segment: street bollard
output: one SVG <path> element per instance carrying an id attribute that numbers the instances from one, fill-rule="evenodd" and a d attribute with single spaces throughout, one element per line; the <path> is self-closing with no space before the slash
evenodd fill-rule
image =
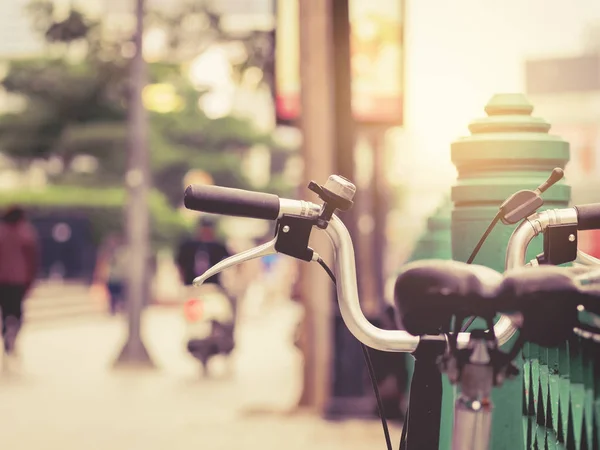
<path id="1" fill-rule="evenodd" d="M 446 198 L 431 216 L 427 219 L 427 227 L 418 240 L 408 262 L 425 259 L 442 259 L 447 260 L 452 259 L 452 252 L 450 227 L 451 211 L 452 205 L 449 198 Z"/>
<path id="2" fill-rule="evenodd" d="M 482 235 L 494 217 L 503 201 L 518 190 L 536 188 L 545 181 L 554 167 L 564 168 L 569 159 L 569 144 L 559 137 L 549 134 L 550 124 L 543 120 L 532 116 L 533 107 L 523 94 L 497 94 L 485 106 L 487 117 L 475 120 L 469 126 L 472 135 L 456 140 L 451 146 L 452 160 L 458 170 L 458 179 L 452 190 L 453 209 L 451 222 L 452 254 L 454 260 L 466 261 Z M 520 365 L 521 375 L 512 381 L 506 381 L 501 388 L 495 390 L 492 396 L 494 404 L 491 449 L 496 450 L 515 450 L 527 448 L 549 448 L 547 443 L 557 440 L 559 414 L 564 416 L 566 403 L 559 412 L 558 388 L 561 378 L 555 370 L 549 371 L 547 366 L 564 358 L 564 349 L 552 351 L 529 345 L 525 350 L 526 362 Z M 503 272 L 508 240 L 515 227 L 498 224 L 483 245 L 473 263 L 484 265 Z M 543 194 L 546 209 L 567 207 L 570 197 L 570 188 L 563 179 Z M 528 260 L 542 252 L 542 241 L 538 236 L 529 247 Z M 450 440 L 440 441 L 440 450 L 450 450 Z M 443 421 L 442 427 L 452 427 L 452 420 Z M 444 391 L 445 400 L 452 393 Z M 444 429 L 441 435 L 448 435 Z"/>

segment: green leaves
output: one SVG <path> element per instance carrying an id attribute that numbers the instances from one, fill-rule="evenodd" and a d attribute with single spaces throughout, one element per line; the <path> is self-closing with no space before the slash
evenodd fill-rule
<path id="1" fill-rule="evenodd" d="M 55 184 L 46 193 L 15 200 L 57 207 L 91 208 L 102 212 L 93 217 L 101 221 L 118 216 L 123 205 L 123 185 L 127 164 L 128 133 L 126 118 L 128 95 L 129 61 L 127 51 L 131 36 L 105 33 L 106 24 L 90 19 L 74 7 L 63 17 L 57 18 L 53 1 L 33 0 L 29 7 L 34 29 L 47 40 L 50 56 L 11 61 L 8 72 L 0 84 L 7 92 L 25 99 L 25 110 L 0 116 L 0 151 L 24 166 L 35 159 L 58 158 L 65 168 L 53 174 L 50 180 Z M 271 136 L 257 130 L 251 120 L 232 116 L 211 120 L 198 107 L 200 98 L 209 91 L 200 90 L 189 81 L 186 66 L 180 61 L 191 61 L 215 44 L 233 43 L 243 48 L 233 66 L 234 78 L 241 79 L 245 71 L 258 67 L 268 83 L 272 64 L 272 41 L 270 33 L 259 32 L 233 35 L 226 31 L 219 15 L 203 2 L 188 0 L 180 7 L 162 11 L 151 11 L 146 18 L 147 31 L 159 28 L 166 36 L 168 51 L 165 60 L 148 63 L 148 83 L 172 86 L 181 105 L 167 113 L 148 111 L 150 123 L 149 146 L 153 184 L 156 189 L 152 202 L 155 231 L 162 236 L 170 226 L 178 229 L 178 216 L 173 209 L 181 204 L 184 176 L 190 169 L 200 169 L 209 173 L 217 184 L 242 188 L 251 188 L 243 171 L 242 161 L 248 149 L 260 143 L 273 150 L 279 168 L 288 155 L 278 149 Z M 95 159 L 96 172 L 71 170 L 82 156 Z M 275 176 L 267 189 L 286 190 L 288 186 L 283 177 Z M 74 50 L 84 53 L 73 59 Z M 164 104 L 164 98 L 153 99 Z"/>
<path id="2" fill-rule="evenodd" d="M 37 158 L 46 158 L 54 144 L 62 132 L 63 124 L 53 111 L 42 104 L 37 108 L 31 107 L 23 114 L 8 114 L 0 117 L 0 148 L 3 153 L 18 160 L 22 159 L 29 160 Z"/>
<path id="3" fill-rule="evenodd" d="M 207 152 L 211 152 L 235 149 L 245 149 L 256 144 L 270 145 L 272 142 L 270 136 L 257 132 L 253 125 L 247 120 L 229 116 L 212 120 L 205 117 L 192 121 L 180 116 L 178 120 L 173 117 L 167 119 L 172 125 L 164 130 L 170 141 L 180 145 Z"/>

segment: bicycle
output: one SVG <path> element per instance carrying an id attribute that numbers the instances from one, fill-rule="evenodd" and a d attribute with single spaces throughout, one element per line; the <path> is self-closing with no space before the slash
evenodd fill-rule
<path id="1" fill-rule="evenodd" d="M 410 403 L 400 448 L 433 449 L 438 447 L 441 398 L 441 370 L 450 375 L 451 381 L 460 385 L 468 397 L 459 397 L 455 406 L 454 449 L 486 449 L 489 441 L 489 422 L 492 408 L 488 396 L 492 386 L 500 384 L 503 378 L 515 375 L 512 363 L 525 339 L 536 339 L 535 332 L 528 332 L 532 314 L 519 311 L 519 304 L 527 295 L 519 293 L 515 286 L 537 287 L 526 294 L 535 300 L 551 293 L 544 289 L 552 279 L 568 279 L 569 293 L 576 300 L 575 311 L 581 303 L 593 304 L 590 298 L 598 300 L 598 294 L 579 287 L 581 272 L 562 275 L 566 269 L 542 267 L 526 272 L 508 270 L 506 277 L 486 267 L 453 261 L 421 262 L 406 266 L 398 278 L 395 292 L 396 302 L 407 330 L 382 330 L 371 324 L 360 309 L 353 244 L 349 232 L 335 212 L 350 209 L 356 189 L 352 182 L 333 174 L 323 186 L 311 181 L 308 187 L 320 197 L 322 205 L 300 200 L 280 199 L 276 195 L 215 186 L 190 185 L 185 191 L 184 204 L 190 210 L 276 221 L 276 234 L 272 241 L 229 258 L 214 266 L 193 282 L 198 285 L 217 273 L 248 260 L 279 252 L 301 260 L 320 264 L 335 284 L 341 315 L 350 332 L 361 342 L 372 380 L 374 379 L 367 347 L 388 352 L 410 352 L 417 358 L 410 396 L 423 401 Z M 478 248 L 496 222 L 515 223 L 522 221 L 511 237 L 507 250 L 506 269 L 555 264 L 576 260 L 585 265 L 598 265 L 600 261 L 577 251 L 576 240 L 568 237 L 579 229 L 600 228 L 600 204 L 535 213 L 542 204 L 540 194 L 562 176 L 562 171 L 554 171 L 548 182 L 533 191 L 521 191 L 506 201 L 479 243 Z M 331 240 L 334 252 L 334 271 L 330 269 L 315 250 L 307 244 L 314 228 L 324 231 Z M 543 254 L 526 265 L 525 254 L 531 239 L 541 233 L 548 237 Z M 462 331 L 466 317 L 483 317 L 489 330 Z M 522 332 L 511 352 L 504 354 L 498 349 L 513 338 L 519 328 Z M 375 382 L 374 387 L 388 448 L 391 443 Z M 477 436 L 467 436 L 466 431 L 477 421 L 481 422 Z M 487 361 L 471 359 L 471 355 L 481 355 L 484 349 L 490 356 Z M 464 368 L 468 375 L 472 367 L 484 375 L 462 377 Z M 473 379 L 484 388 L 473 391 L 467 381 Z M 472 391 L 479 400 L 466 403 L 465 398 L 472 400 Z M 528 328 L 524 328 L 524 316 L 529 317 Z M 505 313 L 494 323 L 496 313 Z M 559 239 L 566 234 L 568 245 Z M 573 302 L 569 302 L 569 314 L 573 311 Z M 418 285 L 427 286 L 427 290 L 419 290 Z"/>

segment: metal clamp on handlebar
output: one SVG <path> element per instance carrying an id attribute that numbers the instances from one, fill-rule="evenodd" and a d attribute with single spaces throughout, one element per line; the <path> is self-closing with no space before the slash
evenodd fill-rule
<path id="1" fill-rule="evenodd" d="M 289 216 L 285 216 L 277 221 L 277 226 L 276 237 L 274 241 L 274 251 L 305 261 L 311 261 L 315 256 L 314 250 L 308 245 L 312 228 L 315 224 L 317 220 L 308 218 Z"/>
<path id="2" fill-rule="evenodd" d="M 209 278 L 226 269 L 250 260 L 273 254 L 280 253 L 288 255 L 301 260 L 309 261 L 318 259 L 318 254 L 308 245 L 312 228 L 317 222 L 316 218 L 297 216 L 284 216 L 277 220 L 276 234 L 274 239 L 260 246 L 232 256 L 224 260 L 213 266 L 200 276 L 194 279 L 193 284 L 196 286 L 200 286 Z"/>
<path id="3" fill-rule="evenodd" d="M 573 261 L 585 265 L 600 265 L 600 260 L 577 250 L 578 236 L 576 231 L 587 229 L 588 222 L 581 223 L 581 212 L 586 205 L 567 208 L 548 210 L 531 215 L 516 228 L 510 238 L 506 255 L 506 270 L 525 265 L 526 250 L 532 239 L 544 232 L 544 253 L 532 261 L 527 265 L 552 264 L 560 264 Z M 584 219 L 591 217 L 587 215 Z"/>
<path id="4" fill-rule="evenodd" d="M 536 257 L 539 264 L 558 265 L 574 261 L 577 257 L 578 244 L 577 233 L 577 224 L 549 224 L 544 233 L 544 238 L 543 253 Z"/>
<path id="5" fill-rule="evenodd" d="M 280 207 L 280 215 L 277 221 L 275 237 L 272 241 L 257 247 L 238 254 L 224 260 L 212 267 L 192 282 L 197 287 L 214 275 L 230 267 L 240 264 L 249 260 L 277 253 L 281 253 L 303 261 L 316 261 L 320 256 L 309 246 L 309 242 L 312 229 L 315 225 L 322 229 L 326 228 L 336 210 L 348 210 L 353 204 L 352 199 L 356 191 L 355 186 L 345 178 L 337 175 L 331 175 L 323 187 L 312 181 L 309 185 L 309 189 L 318 194 L 324 202 L 318 214 L 294 214 L 294 209 L 290 207 L 288 214 L 285 207 Z M 319 206 L 311 203 L 302 202 L 309 211 L 319 210 Z"/>
<path id="6" fill-rule="evenodd" d="M 576 227 L 578 222 L 577 213 L 575 208 L 566 208 L 564 209 L 558 209 L 548 210 L 531 215 L 518 226 L 511 235 L 507 248 L 505 267 L 507 270 L 525 265 L 525 260 L 527 248 L 532 239 L 541 233 L 544 233 L 549 225 L 571 225 Z M 534 264 L 537 265 L 537 259 Z"/>

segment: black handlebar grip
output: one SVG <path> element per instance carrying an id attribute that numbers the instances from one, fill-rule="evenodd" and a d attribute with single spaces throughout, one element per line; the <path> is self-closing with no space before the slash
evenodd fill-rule
<path id="1" fill-rule="evenodd" d="M 583 205 L 575 206 L 578 216 L 578 230 L 591 230 L 600 229 L 600 203 L 594 203 L 592 204 L 587 204 Z"/>
<path id="2" fill-rule="evenodd" d="M 187 209 L 204 212 L 225 215 L 260 219 L 275 220 L 279 216 L 280 204 L 279 197 L 273 194 L 250 191 L 225 187 L 194 184 L 186 188 L 184 196 L 184 204 Z"/>

